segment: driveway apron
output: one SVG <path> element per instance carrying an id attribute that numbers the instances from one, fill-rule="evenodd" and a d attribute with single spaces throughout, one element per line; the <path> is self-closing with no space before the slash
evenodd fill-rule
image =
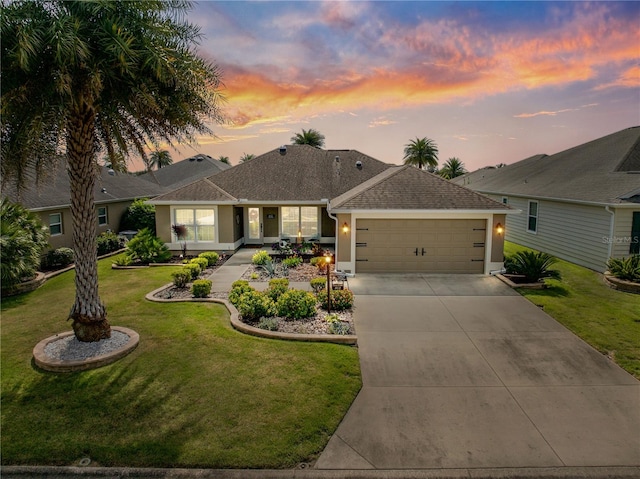
<path id="1" fill-rule="evenodd" d="M 640 465 L 640 382 L 564 328 L 550 316 L 493 277 L 468 275 L 359 275 L 348 282 L 356 295 L 354 315 L 364 386 L 315 465 L 319 469 L 385 469 L 573 467 Z"/>

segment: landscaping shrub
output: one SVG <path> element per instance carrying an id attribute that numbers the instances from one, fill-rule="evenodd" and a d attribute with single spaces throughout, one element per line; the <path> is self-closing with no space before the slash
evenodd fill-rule
<path id="1" fill-rule="evenodd" d="M 116 251 L 123 248 L 125 244 L 125 240 L 121 237 L 114 233 L 109 231 L 100 234 L 97 238 L 97 255 L 100 256 Z"/>
<path id="2" fill-rule="evenodd" d="M 211 291 L 212 281 L 207 279 L 198 279 L 193 282 L 191 289 L 191 294 L 196 298 L 204 298 L 208 297 Z"/>
<path id="3" fill-rule="evenodd" d="M 229 299 L 228 297 L 230 303 L 237 307 L 241 296 L 247 292 L 255 291 L 254 288 L 249 285 L 248 281 L 244 280 L 238 280 L 232 283 L 232 288 L 229 294 Z"/>
<path id="4" fill-rule="evenodd" d="M 120 231 L 127 230 L 137 230 L 148 229 L 155 235 L 156 231 L 155 214 L 155 206 L 148 203 L 146 198 L 135 199 L 132 204 L 127 209 L 122 216 L 120 223 Z"/>
<path id="5" fill-rule="evenodd" d="M 211 267 L 216 265 L 219 259 L 219 257 L 218 253 L 214 252 L 203 252 L 198 255 L 198 257 L 207 259 L 208 263 L 208 267 L 209 265 Z"/>
<path id="6" fill-rule="evenodd" d="M 337 321 L 338 322 L 331 323 L 329 326 L 329 332 L 330 334 L 341 335 L 348 335 L 350 331 L 350 326 L 349 324 L 345 322 Z"/>
<path id="7" fill-rule="evenodd" d="M 0 266 L 2 287 L 6 288 L 19 283 L 26 279 L 31 279 L 40 265 L 40 257 L 42 250 L 47 246 L 48 231 L 42 224 L 38 216 L 20 205 L 13 203 L 4 198 L 0 204 Z"/>
<path id="8" fill-rule="evenodd" d="M 201 272 L 201 269 L 199 264 L 194 263 L 190 263 L 183 266 L 183 270 L 189 273 L 190 275 L 191 280 L 196 280 L 199 276 Z"/>
<path id="9" fill-rule="evenodd" d="M 267 274 L 270 278 L 273 278 L 277 273 L 276 263 L 275 263 L 270 259 L 266 261 L 265 262 L 265 263 L 261 265 L 262 268 Z M 283 274 L 286 276 L 288 273 L 286 269 L 287 268 L 283 268 Z"/>
<path id="10" fill-rule="evenodd" d="M 74 252 L 71 248 L 65 247 L 61 247 L 54 250 L 50 250 L 44 256 L 42 260 L 42 266 L 47 269 L 58 269 L 63 268 L 70 265 L 74 262 Z"/>
<path id="11" fill-rule="evenodd" d="M 209 261 L 205 258 L 198 257 L 191 259 L 189 263 L 192 264 L 198 264 L 200 267 L 201 271 L 203 271 L 208 268 L 209 264 Z"/>
<path id="12" fill-rule="evenodd" d="M 150 230 L 146 228 L 138 232 L 138 234 L 127 243 L 126 254 L 134 261 L 139 261 L 143 263 L 158 263 L 167 261 L 172 257 L 171 253 L 163 242 Z"/>
<path id="13" fill-rule="evenodd" d="M 173 283 L 175 287 L 180 288 L 185 288 L 187 284 L 191 279 L 191 272 L 184 270 L 174 272 L 172 273 Z"/>
<path id="14" fill-rule="evenodd" d="M 258 250 L 252 257 L 252 263 L 259 266 L 264 265 L 269 261 L 271 261 L 271 257 L 270 256 L 267 252 L 266 250 Z"/>
<path id="15" fill-rule="evenodd" d="M 353 293 L 349 290 L 331 290 L 331 309 L 335 311 L 341 311 L 350 309 L 353 305 L 354 297 Z M 326 289 L 319 292 L 317 298 L 322 308 L 326 310 L 328 305 L 327 297 L 328 297 Z"/>
<path id="16" fill-rule="evenodd" d="M 505 258 L 504 264 L 507 273 L 512 274 L 524 275 L 527 282 L 535 282 L 544 278 L 552 278 L 559 279 L 560 275 L 559 271 L 550 269 L 551 266 L 557 262 L 557 259 L 548 253 L 522 250 L 511 256 Z"/>
<path id="17" fill-rule="evenodd" d="M 310 282 L 310 284 L 315 294 L 317 295 L 321 290 L 326 289 L 326 285 L 327 281 L 326 277 L 316 277 L 318 278 L 313 278 Z"/>
<path id="18" fill-rule="evenodd" d="M 327 264 L 325 258 L 322 256 L 318 256 L 311 258 L 310 263 L 310 264 L 317 267 L 320 272 L 325 272 L 326 274 L 326 270 Z"/>
<path id="19" fill-rule="evenodd" d="M 607 263 L 607 267 L 610 273 L 615 277 L 619 279 L 634 282 L 640 282 L 640 254 L 636 254 L 625 258 L 610 258 Z"/>
<path id="20" fill-rule="evenodd" d="M 253 290 L 241 294 L 236 305 L 235 305 L 243 319 L 251 321 L 256 321 L 263 317 L 269 317 L 275 315 L 275 303 L 266 295 L 260 292 Z"/>
<path id="21" fill-rule="evenodd" d="M 258 328 L 271 331 L 277 331 L 278 329 L 278 319 L 274 317 L 264 317 L 262 318 L 261 318 L 257 326 Z"/>
<path id="22" fill-rule="evenodd" d="M 289 280 L 286 278 L 274 278 L 269 280 L 269 286 L 265 293 L 276 303 L 280 296 L 286 292 L 289 288 Z"/>
<path id="23" fill-rule="evenodd" d="M 285 259 L 282 261 L 283 265 L 287 267 L 288 268 L 294 268 L 302 264 L 303 263 L 303 259 L 302 258 L 297 256 L 293 256 Z"/>
<path id="24" fill-rule="evenodd" d="M 132 262 L 131 258 L 125 254 L 117 256 L 114 260 L 114 264 L 118 266 L 129 266 L 133 263 Z"/>
<path id="25" fill-rule="evenodd" d="M 314 295 L 308 292 L 300 290 L 289 290 L 280 296 L 277 303 L 277 310 L 279 315 L 288 318 L 296 319 L 307 318 L 315 315 L 316 311 L 315 307 L 316 299 Z"/>

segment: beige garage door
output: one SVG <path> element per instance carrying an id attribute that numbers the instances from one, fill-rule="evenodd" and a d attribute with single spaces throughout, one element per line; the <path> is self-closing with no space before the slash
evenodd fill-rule
<path id="1" fill-rule="evenodd" d="M 484 267 L 486 220 L 432 220 L 358 219 L 356 223 L 356 272 L 412 272 L 435 273 L 484 273 Z"/>

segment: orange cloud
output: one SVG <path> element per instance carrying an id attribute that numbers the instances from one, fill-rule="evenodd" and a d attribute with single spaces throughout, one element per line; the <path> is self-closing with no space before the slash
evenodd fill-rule
<path id="1" fill-rule="evenodd" d="M 601 90 L 616 87 L 631 88 L 635 88 L 640 87 L 640 65 L 636 65 L 632 67 L 621 73 L 619 77 L 615 81 L 601 85 L 595 88 L 597 90 Z"/>

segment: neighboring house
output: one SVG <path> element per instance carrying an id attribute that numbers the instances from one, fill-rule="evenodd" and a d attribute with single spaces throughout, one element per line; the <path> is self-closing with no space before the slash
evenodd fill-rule
<path id="1" fill-rule="evenodd" d="M 139 177 L 148 181 L 173 189 L 183 186 L 203 178 L 208 177 L 225 170 L 231 168 L 231 166 L 204 154 L 199 154 L 186 159 L 172 164 L 168 166 L 139 175 Z"/>
<path id="2" fill-rule="evenodd" d="M 314 239 L 322 243 L 335 245 L 338 269 L 350 272 L 413 272 L 488 273 L 503 266 L 503 239 L 496 226 L 505 224 L 505 215 L 514 211 L 510 207 L 424 171 L 412 167 L 387 164 L 353 150 L 324 150 L 305 145 L 290 145 L 281 147 L 211 177 L 203 179 L 155 198 L 157 234 L 174 250 L 180 250 L 180 240 L 172 233 L 172 225 L 186 225 L 189 232 L 187 244 L 189 250 L 234 250 L 244 244 L 262 245 L 286 239 L 297 241 Z"/>
<path id="3" fill-rule="evenodd" d="M 537 155 L 501 168 L 485 168 L 457 178 L 451 181 L 488 195 L 522 211 L 521 215 L 509 215 L 506 224 L 506 239 L 522 245 L 546 252 L 571 262 L 602 272 L 609 257 L 623 257 L 640 252 L 640 127 L 632 127 L 552 155 Z"/>
<path id="4" fill-rule="evenodd" d="M 50 234 L 49 243 L 52 248 L 67 247 L 72 248 L 73 227 L 70 210 L 70 191 L 69 180 L 65 165 L 61 163 L 49 176 L 41 178 L 38 185 L 34 184 L 26 188 L 18 194 L 13 185 L 7 185 L 3 190 L 3 195 L 15 202 L 19 202 L 30 210 L 39 214 L 44 225 L 48 227 Z M 121 216 L 134 199 L 138 198 L 153 197 L 168 190 L 163 187 L 140 179 L 134 175 L 116 173 L 105 167 L 100 167 L 100 174 L 96 181 L 94 192 L 97 216 L 96 229 L 98 234 L 110 230 L 118 233 Z"/>

